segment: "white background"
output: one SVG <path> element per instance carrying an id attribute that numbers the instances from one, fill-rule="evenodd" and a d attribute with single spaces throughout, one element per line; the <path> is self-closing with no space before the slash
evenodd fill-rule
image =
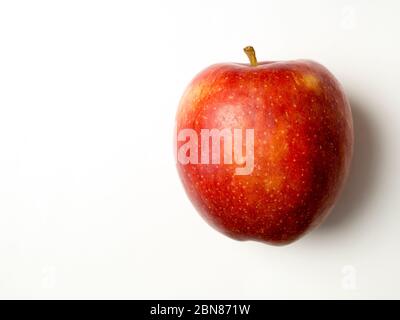
<path id="1" fill-rule="evenodd" d="M 0 298 L 374 298 L 400 298 L 400 169 L 400 88 L 399 2 L 392 1 L 223 1 L 0 1 Z M 214 231 L 198 215 L 185 195 L 173 164 L 172 135 L 176 108 L 183 90 L 195 74 L 212 63 L 226 61 L 247 62 L 241 48 L 251 44 L 256 48 L 259 60 L 313 59 L 327 66 L 343 84 L 353 107 L 356 138 L 354 163 L 347 186 L 330 218 L 318 229 L 290 246 L 274 247 L 254 242 L 236 242 Z"/>

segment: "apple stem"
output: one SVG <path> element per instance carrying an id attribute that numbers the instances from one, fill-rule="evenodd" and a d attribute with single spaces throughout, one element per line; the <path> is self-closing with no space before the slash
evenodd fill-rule
<path id="1" fill-rule="evenodd" d="M 248 46 L 243 49 L 249 59 L 251 67 L 252 66 L 257 66 L 257 60 L 254 48 L 252 46 Z"/>

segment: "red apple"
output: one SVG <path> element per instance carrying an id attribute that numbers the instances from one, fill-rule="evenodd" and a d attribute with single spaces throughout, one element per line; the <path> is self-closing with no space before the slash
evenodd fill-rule
<path id="1" fill-rule="evenodd" d="M 182 98 L 176 116 L 177 144 L 177 168 L 185 189 L 191 201 L 208 223 L 225 234 L 237 240 L 256 240 L 276 245 L 289 244 L 321 223 L 331 210 L 348 174 L 353 148 L 353 127 L 350 106 L 340 84 L 326 68 L 316 62 L 305 60 L 274 62 L 257 62 L 253 47 L 245 47 L 251 64 L 227 63 L 212 65 L 196 76 L 189 85 Z"/>

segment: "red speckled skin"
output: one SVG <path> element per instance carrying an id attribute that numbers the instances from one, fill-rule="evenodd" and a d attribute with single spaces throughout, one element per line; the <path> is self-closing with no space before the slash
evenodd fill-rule
<path id="1" fill-rule="evenodd" d="M 181 100 L 176 117 L 176 130 L 188 128 L 194 129 L 200 135 L 200 129 L 254 128 L 254 169 L 250 175 L 235 175 L 236 164 L 176 164 L 179 174 L 189 198 L 206 221 L 226 235 L 239 240 L 256 240 L 276 245 L 283 245 L 294 241 L 320 223 L 329 213 L 347 176 L 352 156 L 353 142 L 353 127 L 350 106 L 338 82 L 328 70 L 319 64 L 308 60 L 281 62 L 266 62 L 253 66 L 242 64 L 219 64 L 211 66 L 197 75 L 188 87 Z"/>

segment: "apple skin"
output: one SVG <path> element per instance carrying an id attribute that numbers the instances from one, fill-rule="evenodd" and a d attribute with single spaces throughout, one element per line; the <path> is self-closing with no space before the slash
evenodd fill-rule
<path id="1" fill-rule="evenodd" d="M 187 128 L 194 129 L 199 135 L 202 128 L 254 128 L 254 169 L 250 175 L 235 175 L 236 164 L 177 164 L 178 173 L 188 196 L 203 218 L 212 226 L 226 235 L 237 240 L 254 240 L 276 245 L 290 244 L 321 223 L 331 210 L 347 177 L 352 156 L 354 135 L 351 109 L 340 84 L 324 66 L 309 60 L 297 60 L 278 62 L 261 62 L 256 65 L 229 63 L 212 65 L 196 76 L 189 85 L 182 98 L 176 116 L 176 131 Z M 183 142 L 177 142 L 178 149 Z"/>

